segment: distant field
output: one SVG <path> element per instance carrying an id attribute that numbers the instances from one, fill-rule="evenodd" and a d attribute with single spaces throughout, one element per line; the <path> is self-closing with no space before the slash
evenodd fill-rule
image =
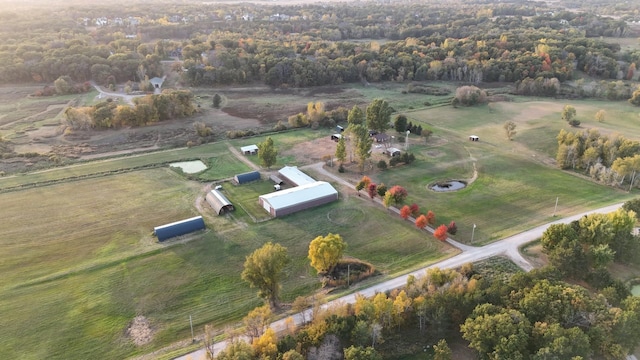
<path id="1" fill-rule="evenodd" d="M 605 37 L 601 39 L 608 43 L 618 44 L 621 46 L 621 50 L 625 51 L 625 50 L 629 51 L 636 50 L 640 49 L 640 40 L 636 37 L 628 37 L 624 38 L 614 37 Z"/>

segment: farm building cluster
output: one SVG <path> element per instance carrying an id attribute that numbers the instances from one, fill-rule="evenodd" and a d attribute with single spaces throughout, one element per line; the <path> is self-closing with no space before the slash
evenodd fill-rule
<path id="1" fill-rule="evenodd" d="M 257 200 L 261 207 L 273 217 L 283 216 L 325 204 L 338 200 L 339 193 L 330 183 L 323 181 L 318 181 L 303 172 L 295 166 L 284 166 L 276 174 L 272 174 L 268 177 L 274 184 L 274 192 L 258 196 Z M 171 238 L 188 234 L 206 228 L 202 215 L 195 217 L 160 226 L 154 227 L 154 234 L 160 242 Z M 223 193 L 220 184 L 206 194 L 205 199 L 217 216 L 236 210 L 233 204 Z M 238 186 L 251 182 L 261 180 L 261 174 L 258 170 L 235 175 L 231 182 Z M 257 148 L 253 145 L 241 148 L 243 154 L 254 154 Z"/>

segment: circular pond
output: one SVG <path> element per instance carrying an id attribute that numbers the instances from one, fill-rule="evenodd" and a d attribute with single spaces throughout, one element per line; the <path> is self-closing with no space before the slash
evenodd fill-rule
<path id="1" fill-rule="evenodd" d="M 454 191 L 459 190 L 466 187 L 467 186 L 466 182 L 458 180 L 450 180 L 448 181 L 440 181 L 430 185 L 429 186 L 430 189 L 437 192 L 443 192 Z"/>

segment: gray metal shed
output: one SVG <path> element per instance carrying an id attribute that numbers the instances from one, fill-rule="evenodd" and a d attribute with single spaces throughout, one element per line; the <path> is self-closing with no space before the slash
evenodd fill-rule
<path id="1" fill-rule="evenodd" d="M 234 211 L 235 209 L 232 203 L 218 190 L 214 189 L 209 192 L 206 197 L 207 201 L 217 214 L 220 215 L 227 212 Z"/>

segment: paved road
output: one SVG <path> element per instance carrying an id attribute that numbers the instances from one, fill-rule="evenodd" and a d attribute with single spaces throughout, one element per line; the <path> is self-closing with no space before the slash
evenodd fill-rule
<path id="1" fill-rule="evenodd" d="M 447 239 L 447 242 L 461 250 L 461 253 L 457 255 L 432 265 L 361 290 L 356 293 L 341 297 L 325 304 L 324 307 L 329 307 L 338 303 L 355 303 L 356 294 L 360 294 L 369 297 L 373 296 L 377 293 L 403 287 L 406 283 L 408 276 L 414 276 L 418 277 L 424 275 L 427 269 L 435 267 L 442 268 L 456 268 L 468 262 L 474 262 L 500 255 L 508 257 L 526 271 L 533 270 L 533 266 L 524 259 L 518 250 L 520 246 L 540 238 L 545 230 L 552 224 L 568 223 L 590 213 L 609 213 L 621 207 L 623 203 L 619 203 L 591 211 L 586 212 L 555 221 L 515 235 L 482 247 L 473 247 L 459 243 L 451 239 Z M 349 188 L 354 188 L 354 185 L 324 169 L 322 162 L 305 167 L 311 168 Z M 206 360 L 205 348 L 177 358 L 181 360 Z M 269 324 L 271 328 L 278 332 L 286 330 L 285 318 Z M 225 341 L 214 344 L 214 355 L 228 346 Z M 303 314 L 299 313 L 291 316 L 296 325 L 302 325 Z M 311 310 L 307 310 L 304 315 L 308 320 L 311 316 Z"/>

